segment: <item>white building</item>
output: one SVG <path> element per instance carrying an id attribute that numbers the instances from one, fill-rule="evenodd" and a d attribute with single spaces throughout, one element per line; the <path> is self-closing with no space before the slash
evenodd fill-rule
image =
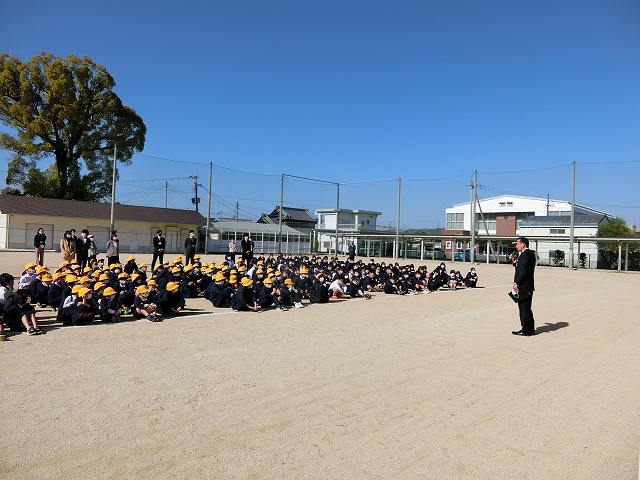
<path id="1" fill-rule="evenodd" d="M 318 250 L 322 252 L 336 251 L 336 225 L 338 230 L 339 238 L 337 248 L 338 252 L 346 252 L 349 244 L 353 241 L 359 249 L 357 242 L 357 237 L 349 235 L 376 232 L 377 217 L 383 213 L 374 211 L 341 209 L 337 212 L 335 208 L 331 209 L 320 209 L 316 210 L 317 221 L 316 234 L 316 238 L 318 242 Z"/>
<path id="2" fill-rule="evenodd" d="M 506 236 L 513 236 L 518 235 L 521 222 L 528 217 L 537 216 L 569 216 L 571 212 L 571 203 L 563 200 L 509 195 L 504 195 L 485 199 L 481 199 L 476 207 L 476 232 L 483 234 Z M 462 231 L 471 232 L 471 202 L 465 202 L 446 209 L 446 231 Z M 604 212 L 576 204 L 575 209 L 575 215 L 610 215 Z"/>

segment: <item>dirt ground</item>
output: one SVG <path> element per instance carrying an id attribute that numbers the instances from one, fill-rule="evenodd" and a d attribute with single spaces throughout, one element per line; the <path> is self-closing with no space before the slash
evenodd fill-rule
<path id="1" fill-rule="evenodd" d="M 640 370 L 638 304 L 639 274 L 538 267 L 533 305 L 538 333 L 532 337 L 515 337 L 510 332 L 518 329 L 517 308 L 507 296 L 514 272 L 510 265 L 477 265 L 481 288 L 398 297 L 379 294 L 371 300 L 349 300 L 284 312 L 238 313 L 215 311 L 205 299 L 189 300 L 187 316 L 158 323 L 143 321 L 60 328 L 41 310 L 46 336 L 13 335 L 0 345 L 0 479 L 490 479 L 638 479 Z M 33 254 L 1 252 L 0 270 L 17 275 Z M 46 263 L 58 265 L 60 257 L 47 251 Z M 465 274 L 469 266 L 457 263 Z"/>

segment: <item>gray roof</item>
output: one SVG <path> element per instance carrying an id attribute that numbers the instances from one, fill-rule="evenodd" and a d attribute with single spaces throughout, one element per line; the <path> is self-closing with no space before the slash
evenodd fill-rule
<path id="1" fill-rule="evenodd" d="M 571 223 L 571 216 L 531 216 L 521 221 L 520 226 L 523 227 L 570 227 Z M 574 226 L 598 226 L 602 223 L 610 221 L 607 215 L 574 215 Z"/>
<path id="2" fill-rule="evenodd" d="M 295 221 L 315 223 L 317 219 L 306 209 L 301 208 L 287 207 L 283 206 L 282 211 L 283 215 L 283 219 L 291 220 Z M 276 206 L 272 212 L 268 216 L 272 218 L 279 218 L 279 206 Z"/>
<path id="3" fill-rule="evenodd" d="M 215 231 L 226 232 L 230 232 L 234 231 L 241 235 L 248 233 L 252 234 L 257 232 L 274 233 L 279 233 L 279 224 L 250 223 L 246 222 L 224 221 L 218 221 L 210 223 L 210 228 Z M 282 226 L 282 233 L 297 234 L 305 233 L 284 224 Z"/>
<path id="4" fill-rule="evenodd" d="M 4 214 L 11 213 L 50 216 L 89 218 L 110 220 L 111 214 L 111 205 L 107 203 L 98 203 L 82 201 L 24 196 L 0 195 L 0 212 Z M 114 215 L 117 220 L 140 221 L 156 223 L 190 225 L 200 226 L 206 224 L 206 219 L 198 212 L 186 210 L 115 204 L 114 209 Z"/>

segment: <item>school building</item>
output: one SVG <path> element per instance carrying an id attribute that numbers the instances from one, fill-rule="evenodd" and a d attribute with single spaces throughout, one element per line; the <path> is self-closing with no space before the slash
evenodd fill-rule
<path id="1" fill-rule="evenodd" d="M 0 195 L 0 249 L 32 249 L 34 236 L 39 228 L 43 228 L 47 237 L 46 249 L 60 251 L 59 244 L 65 231 L 74 228 L 78 236 L 85 227 L 93 235 L 99 252 L 104 254 L 110 235 L 111 204 L 103 203 L 8 195 Z M 167 242 L 166 253 L 179 253 L 184 250 L 183 243 L 190 229 L 198 230 L 199 227 L 206 224 L 206 219 L 198 212 L 185 210 L 115 204 L 114 209 L 114 223 L 120 242 L 119 251 L 124 252 L 133 252 L 147 253 L 152 251 L 152 238 L 160 228 L 163 232 Z"/>

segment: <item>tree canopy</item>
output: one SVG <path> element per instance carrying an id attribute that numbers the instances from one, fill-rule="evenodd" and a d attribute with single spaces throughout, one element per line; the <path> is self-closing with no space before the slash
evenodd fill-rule
<path id="1" fill-rule="evenodd" d="M 634 237 L 633 230 L 629 227 L 624 219 L 618 217 L 600 225 L 597 232 L 596 237 L 603 238 L 627 238 Z M 608 268 L 615 268 L 618 260 L 618 242 L 614 241 L 598 241 L 597 244 L 602 260 Z M 634 252 L 638 249 L 636 244 L 632 244 L 628 247 L 630 252 Z"/>
<path id="2" fill-rule="evenodd" d="M 3 52 L 0 56 L 0 121 L 16 131 L 15 135 L 0 132 L 0 147 L 12 152 L 7 171 L 7 193 L 16 191 L 16 187 L 21 187 L 23 193 L 35 196 L 93 201 L 103 199 L 111 193 L 113 147 L 117 145 L 117 159 L 124 164 L 130 164 L 134 151 L 142 151 L 144 147 L 146 128 L 140 116 L 130 107 L 125 105 L 113 91 L 115 81 L 103 66 L 96 64 L 88 57 L 70 56 L 63 58 L 42 52 L 25 63 Z M 38 162 L 52 157 L 56 160 L 45 170 L 38 169 Z"/>

